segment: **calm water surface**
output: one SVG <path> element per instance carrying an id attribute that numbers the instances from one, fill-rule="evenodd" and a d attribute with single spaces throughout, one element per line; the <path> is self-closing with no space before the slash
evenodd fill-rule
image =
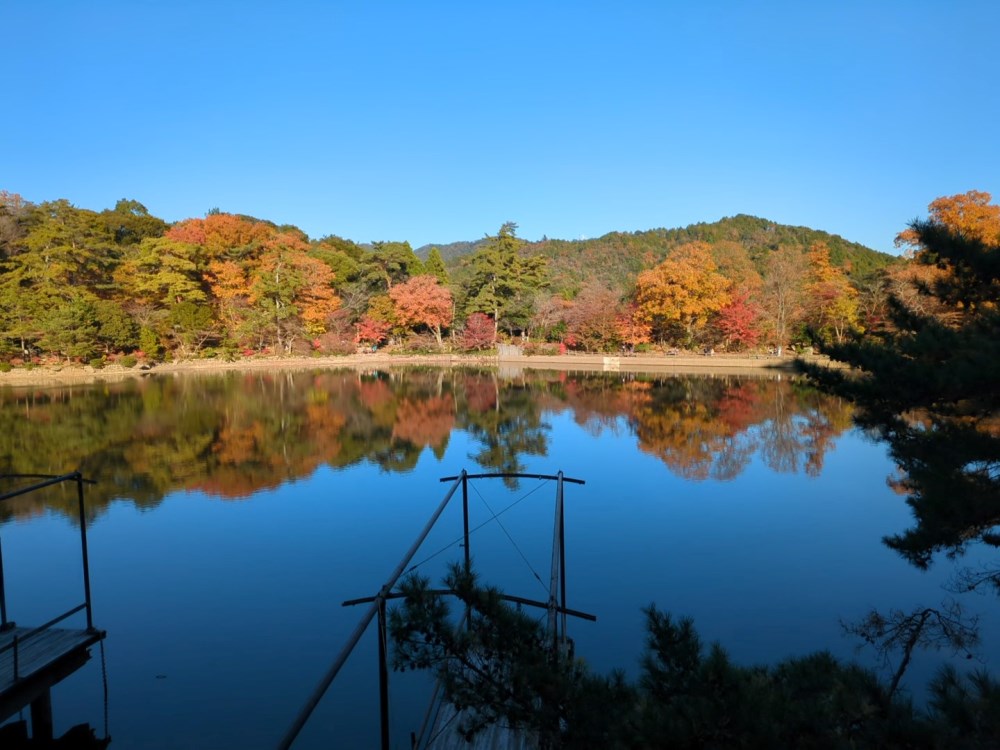
<path id="1" fill-rule="evenodd" d="M 565 491 L 569 606 L 598 615 L 597 623 L 570 622 L 578 653 L 600 671 L 622 666 L 635 675 L 643 640 L 641 608 L 650 603 L 693 619 L 706 641 L 719 640 L 740 663 L 768 662 L 822 648 L 878 666 L 839 626 L 870 610 L 939 605 L 957 563 L 943 559 L 921 572 L 881 541 L 913 527 L 911 511 L 885 481 L 895 472 L 884 447 L 852 429 L 849 407 L 786 378 L 552 373 L 505 375 L 460 369 L 181 376 L 59 390 L 0 391 L 0 447 L 7 472 L 63 473 L 78 467 L 99 483 L 88 491 L 95 624 L 107 631 L 108 722 L 114 748 L 267 748 L 276 744 L 364 612 L 340 602 L 376 593 L 445 493 L 442 476 L 489 471 L 564 473 L 587 481 Z M 77 530 L 72 517 L 72 492 L 5 502 L 0 518 L 9 611 L 20 624 L 38 624 L 82 600 Z M 535 480 L 505 483 L 477 481 L 470 492 L 473 558 L 484 579 L 523 596 L 545 600 L 551 555 L 554 488 Z M 378 745 L 376 652 L 373 627 L 307 725 L 295 748 Z M 103 734 L 102 656 L 53 691 L 56 729 L 89 720 Z M 461 502 L 454 502 L 414 560 L 420 573 L 439 579 L 448 562 L 461 559 Z M 392 674 L 393 746 L 406 747 L 427 706 L 423 676 Z M 1000 667 L 996 599 L 973 596 L 962 604 L 983 615 L 982 661 L 995 672 Z M 921 653 L 908 674 L 913 696 L 948 654 Z M 972 548 L 960 562 L 974 565 L 981 553 Z"/>

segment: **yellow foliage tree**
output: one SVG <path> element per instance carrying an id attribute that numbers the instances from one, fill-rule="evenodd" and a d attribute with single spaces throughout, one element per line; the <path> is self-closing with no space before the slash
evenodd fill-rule
<path id="1" fill-rule="evenodd" d="M 837 343 L 842 343 L 846 334 L 859 328 L 859 309 L 858 292 L 850 283 L 844 270 L 831 265 L 829 255 L 829 248 L 823 243 L 816 243 L 811 247 L 807 257 L 809 268 L 809 273 L 805 289 L 806 297 L 807 319 L 813 330 L 825 343 L 835 339 Z"/>
<path id="2" fill-rule="evenodd" d="M 674 343 L 689 345 L 694 341 L 699 330 L 704 327 L 710 315 L 725 306 L 730 300 L 730 282 L 718 272 L 709 245 L 701 241 L 680 246 L 665 260 L 656 267 L 640 273 L 636 282 L 636 295 L 637 311 L 641 320 L 650 324 L 661 340 L 674 339 Z"/>

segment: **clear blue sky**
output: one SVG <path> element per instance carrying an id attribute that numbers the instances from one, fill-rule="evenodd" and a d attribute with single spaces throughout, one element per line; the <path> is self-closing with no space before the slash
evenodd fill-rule
<path id="1" fill-rule="evenodd" d="M 921 2 L 492 2 L 283 2 L 6 0 L 1 15 L 4 75 L 0 186 L 34 201 L 62 198 L 98 211 L 128 196 L 169 221 L 205 214 L 211 207 L 297 225 L 314 237 L 334 233 L 357 241 L 408 240 L 415 246 L 482 237 L 512 219 L 526 239 L 595 237 L 610 231 L 680 226 L 742 213 L 826 230 L 889 252 L 894 236 L 935 197 L 978 189 L 1000 194 L 1000 4 L 993 0 Z"/>

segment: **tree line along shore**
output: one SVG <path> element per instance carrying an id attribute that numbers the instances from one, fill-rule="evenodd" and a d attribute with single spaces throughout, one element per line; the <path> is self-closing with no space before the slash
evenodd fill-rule
<path id="1" fill-rule="evenodd" d="M 0 370 L 73 363 L 92 366 L 153 367 L 171 361 L 253 359 L 259 357 L 352 356 L 362 350 L 407 355 L 479 355 L 505 343 L 519 346 L 526 355 L 549 357 L 570 353 L 644 356 L 688 352 L 758 356 L 810 349 L 820 351 L 858 336 L 877 335 L 889 325 L 889 298 L 925 307 L 919 290 L 934 280 L 935 267 L 872 250 L 827 233 L 742 215 L 678 229 L 612 233 L 592 241 L 521 240 L 512 221 L 476 242 L 413 249 L 406 241 L 355 242 L 331 234 L 315 240 L 294 226 L 212 209 L 205 216 L 169 223 L 153 215 L 139 201 L 120 199 L 113 209 L 94 211 L 60 200 L 31 203 L 15 193 L 0 190 Z M 958 228 L 998 221 L 989 193 L 971 192 L 938 199 L 930 205 L 932 218 Z M 904 229 L 896 240 L 901 248 L 920 249 L 913 233 Z"/>

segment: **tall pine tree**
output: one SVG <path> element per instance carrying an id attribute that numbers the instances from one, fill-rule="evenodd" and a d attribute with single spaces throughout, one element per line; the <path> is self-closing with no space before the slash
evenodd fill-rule
<path id="1" fill-rule="evenodd" d="M 546 258 L 539 256 L 526 256 L 521 253 L 522 241 L 516 236 L 517 224 L 508 221 L 500 227 L 497 235 L 487 237 L 486 245 L 472 256 L 471 262 L 473 273 L 466 303 L 466 314 L 478 312 L 490 315 L 494 322 L 494 336 L 502 328 L 512 333 L 527 326 L 530 315 L 533 293 L 547 284 L 546 269 Z"/>

